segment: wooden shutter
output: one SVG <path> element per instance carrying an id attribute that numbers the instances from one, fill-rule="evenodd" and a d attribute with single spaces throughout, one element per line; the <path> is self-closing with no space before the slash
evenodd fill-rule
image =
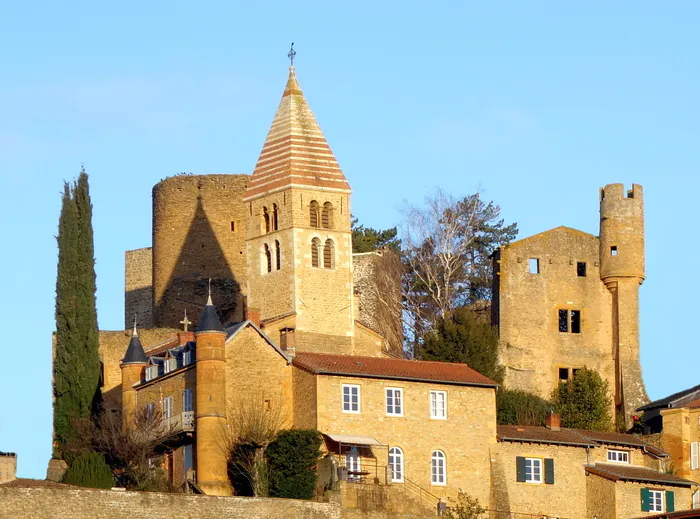
<path id="1" fill-rule="evenodd" d="M 648 489 L 644 488 L 640 489 L 641 495 L 641 510 L 647 513 L 650 509 L 650 493 Z"/>
<path id="2" fill-rule="evenodd" d="M 525 482 L 526 478 L 525 463 L 525 457 L 516 457 L 516 482 Z"/>
<path id="3" fill-rule="evenodd" d="M 675 508 L 675 499 L 674 492 L 672 491 L 666 491 L 666 512 L 674 512 Z"/>
<path id="4" fill-rule="evenodd" d="M 697 470 L 698 468 L 698 454 L 699 456 L 698 447 L 698 442 L 692 442 L 691 445 L 691 470 Z"/>
<path id="5" fill-rule="evenodd" d="M 547 458 L 544 459 L 545 479 L 545 484 L 554 484 L 554 459 Z"/>

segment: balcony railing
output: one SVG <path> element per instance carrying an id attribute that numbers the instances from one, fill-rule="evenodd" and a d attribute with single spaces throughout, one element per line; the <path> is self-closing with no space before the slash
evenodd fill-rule
<path id="1" fill-rule="evenodd" d="M 163 418 L 164 425 L 172 432 L 193 432 L 195 425 L 194 411 L 186 411 L 179 414 L 174 415 L 168 418 Z"/>

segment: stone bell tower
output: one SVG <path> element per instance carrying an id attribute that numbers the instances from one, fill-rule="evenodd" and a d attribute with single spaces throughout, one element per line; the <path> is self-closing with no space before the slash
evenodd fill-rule
<path id="1" fill-rule="evenodd" d="M 251 312 L 258 312 L 265 332 L 276 341 L 293 332 L 296 350 L 344 354 L 352 353 L 354 333 L 352 258 L 350 203 L 350 187 L 308 105 L 298 83 L 292 66 L 279 106 L 243 199 L 247 206 L 248 307 Z"/>
<path id="2" fill-rule="evenodd" d="M 639 328 L 639 288 L 645 278 L 644 226 L 643 191 L 641 185 L 633 184 L 632 189 L 625 193 L 623 184 L 610 184 L 600 189 L 600 278 L 612 295 L 612 351 L 615 364 L 615 404 L 618 413 L 624 415 L 628 424 L 636 409 L 649 401 L 642 378 L 639 352 L 640 347 Z"/>

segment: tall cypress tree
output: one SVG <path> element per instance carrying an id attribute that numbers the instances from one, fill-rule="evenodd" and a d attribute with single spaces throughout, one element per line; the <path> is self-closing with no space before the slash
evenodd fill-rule
<path id="1" fill-rule="evenodd" d="M 100 364 L 98 350 L 98 334 L 95 295 L 96 287 L 92 225 L 92 208 L 89 194 L 88 177 L 83 168 L 78 179 L 72 186 L 66 183 L 64 188 L 57 240 L 58 244 L 58 260 L 56 294 L 56 326 L 54 364 L 54 438 L 56 455 L 61 455 L 64 447 L 71 439 L 71 420 L 78 418 L 85 418 L 95 412 L 99 397 Z"/>

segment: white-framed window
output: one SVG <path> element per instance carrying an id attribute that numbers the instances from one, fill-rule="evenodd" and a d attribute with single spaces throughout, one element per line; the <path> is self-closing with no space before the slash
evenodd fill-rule
<path id="1" fill-rule="evenodd" d="M 192 352 L 191 350 L 187 350 L 183 352 L 183 366 L 186 366 L 192 363 Z"/>
<path id="2" fill-rule="evenodd" d="M 663 512 L 663 502 L 664 492 L 657 490 L 649 490 L 649 512 Z"/>
<path id="3" fill-rule="evenodd" d="M 389 464 L 391 471 L 391 482 L 404 482 L 404 457 L 402 449 L 398 447 L 393 447 L 389 449 Z"/>
<path id="4" fill-rule="evenodd" d="M 345 413 L 360 413 L 360 386 L 353 384 L 342 384 L 342 411 Z"/>
<path id="5" fill-rule="evenodd" d="M 431 456 L 431 485 L 446 485 L 446 460 L 444 452 L 438 450 L 434 450 Z"/>
<path id="6" fill-rule="evenodd" d="M 440 419 L 445 420 L 447 417 L 447 393 L 444 391 L 430 391 L 430 419 Z"/>
<path id="7" fill-rule="evenodd" d="M 538 458 L 525 458 L 525 483 L 542 483 L 542 459 Z"/>
<path id="8" fill-rule="evenodd" d="M 700 490 L 696 490 L 692 495 L 692 509 L 696 509 L 700 508 Z"/>
<path id="9" fill-rule="evenodd" d="M 173 415 L 173 400 L 172 396 L 168 396 L 163 399 L 163 419 L 168 419 L 172 417 Z"/>
<path id="10" fill-rule="evenodd" d="M 185 412 L 192 411 L 193 409 L 192 389 L 188 388 L 183 391 L 183 411 Z"/>
<path id="11" fill-rule="evenodd" d="M 361 463 L 359 453 L 357 447 L 352 447 L 346 454 L 346 468 L 348 472 L 348 481 L 358 481 L 362 475 L 360 474 L 361 468 Z"/>
<path id="12" fill-rule="evenodd" d="M 691 442 L 690 449 L 690 458 L 691 470 L 697 470 L 700 468 L 699 459 L 699 442 Z"/>
<path id="13" fill-rule="evenodd" d="M 147 403 L 145 407 L 145 418 L 149 421 L 153 420 L 153 419 L 155 415 L 155 408 L 153 403 Z"/>
<path id="14" fill-rule="evenodd" d="M 629 463 L 629 451 L 613 450 L 607 450 L 607 461 L 611 462 L 622 463 Z"/>
<path id="15" fill-rule="evenodd" d="M 148 381 L 155 379 L 158 375 L 158 367 L 157 365 L 153 365 L 148 367 L 147 367 L 145 371 L 145 380 Z"/>
<path id="16" fill-rule="evenodd" d="M 172 357 L 164 361 L 164 374 L 173 371 L 178 368 L 177 367 L 177 361 L 176 357 Z"/>
<path id="17" fill-rule="evenodd" d="M 386 414 L 389 416 L 403 416 L 403 388 L 386 388 Z"/>

